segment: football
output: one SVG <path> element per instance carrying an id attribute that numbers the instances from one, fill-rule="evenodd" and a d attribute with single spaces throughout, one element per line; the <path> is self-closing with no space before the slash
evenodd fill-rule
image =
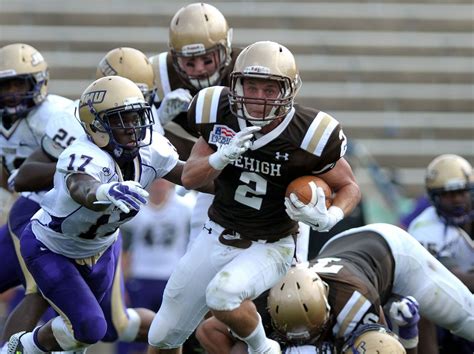
<path id="1" fill-rule="evenodd" d="M 314 206 L 317 202 L 316 187 L 321 187 L 324 191 L 326 199 L 326 208 L 330 207 L 332 203 L 332 191 L 328 184 L 322 179 L 318 177 L 311 175 L 299 177 L 292 181 L 288 186 L 286 190 L 285 196 L 288 197 L 291 193 L 295 193 L 299 200 L 306 205 L 310 204 Z"/>

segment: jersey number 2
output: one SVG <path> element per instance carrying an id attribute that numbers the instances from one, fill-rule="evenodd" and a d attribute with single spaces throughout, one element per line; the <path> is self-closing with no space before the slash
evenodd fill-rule
<path id="1" fill-rule="evenodd" d="M 255 173 L 251 172 L 243 172 L 240 177 L 240 181 L 246 184 L 244 185 L 239 185 L 235 192 L 234 199 L 238 202 L 245 205 L 257 210 L 261 210 L 260 209 L 264 198 L 257 196 L 262 196 L 266 194 L 267 188 L 267 181 L 262 177 Z"/>

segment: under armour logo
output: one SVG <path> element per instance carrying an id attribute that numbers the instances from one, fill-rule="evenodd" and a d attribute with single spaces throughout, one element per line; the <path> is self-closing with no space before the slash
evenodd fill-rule
<path id="1" fill-rule="evenodd" d="M 275 155 L 275 159 L 279 160 L 284 159 L 282 160 L 288 161 L 289 159 L 289 153 L 287 153 L 281 154 L 280 152 L 276 152 Z"/>

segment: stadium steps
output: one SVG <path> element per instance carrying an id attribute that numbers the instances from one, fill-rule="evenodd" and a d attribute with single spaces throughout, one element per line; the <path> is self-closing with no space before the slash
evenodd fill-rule
<path id="1" fill-rule="evenodd" d="M 458 153 L 474 162 L 474 50 L 472 29 L 474 6 L 470 0 L 385 0 L 371 1 L 363 0 L 301 1 L 295 2 L 271 1 L 212 1 L 226 16 L 234 31 L 234 44 L 241 47 L 258 40 L 275 40 L 287 46 L 295 53 L 304 83 L 298 98 L 299 103 L 310 105 L 330 113 L 340 121 L 350 139 L 364 145 L 381 168 L 394 176 L 411 197 L 422 191 L 424 168 L 433 157 L 442 153 Z M 188 2 L 174 1 L 135 0 L 132 7 L 127 0 L 102 1 L 16 0 L 0 0 L 0 45 L 21 41 L 34 45 L 43 52 L 51 67 L 50 91 L 76 99 L 94 77 L 96 64 L 106 51 L 119 46 L 134 46 L 149 55 L 166 50 L 169 22 L 176 9 Z"/>

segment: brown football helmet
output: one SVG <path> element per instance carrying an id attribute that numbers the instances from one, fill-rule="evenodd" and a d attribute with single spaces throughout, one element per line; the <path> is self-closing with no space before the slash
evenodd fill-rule
<path id="1" fill-rule="evenodd" d="M 330 317 L 330 306 L 327 299 L 328 291 L 328 287 L 314 270 L 305 266 L 297 266 L 290 269 L 286 276 L 270 290 L 267 302 L 268 308 L 272 319 L 272 323 L 277 332 L 290 341 L 295 342 L 318 338 L 323 331 Z"/>
<path id="2" fill-rule="evenodd" d="M 301 85 L 301 81 L 293 54 L 285 47 L 275 42 L 267 41 L 261 41 L 250 45 L 243 50 L 239 55 L 236 60 L 233 71 L 230 76 L 231 81 L 229 97 L 232 112 L 237 116 L 244 119 L 249 120 L 252 124 L 262 126 L 269 124 L 272 120 L 284 117 L 290 110 L 293 107 L 294 99 Z M 269 80 L 273 80 L 279 83 L 280 91 L 279 97 L 275 99 L 260 99 L 244 96 L 243 87 L 243 80 L 246 78 L 253 78 Z M 249 114 L 246 109 L 246 102 L 251 100 L 254 105 L 257 100 L 264 108 L 264 113 L 267 106 L 273 107 L 269 114 L 263 117 L 254 117 Z"/>
<path id="3" fill-rule="evenodd" d="M 47 85 L 49 77 L 49 73 L 48 66 L 42 55 L 33 47 L 27 44 L 19 43 L 15 43 L 0 48 L 0 117 L 15 116 L 19 118 L 26 116 L 28 112 L 43 101 L 47 95 Z M 7 87 L 14 86 L 13 81 L 24 81 L 23 86 L 28 88 L 20 92 L 16 92 Z"/>
<path id="4" fill-rule="evenodd" d="M 184 81 L 190 84 L 198 90 L 207 87 L 215 85 L 220 82 L 223 69 L 231 63 L 231 51 L 232 31 L 223 15 L 218 9 L 211 5 L 204 3 L 194 3 L 186 6 L 177 11 L 171 21 L 169 29 L 169 45 L 175 69 Z M 192 57 L 205 55 L 207 54 L 214 54 L 217 65 L 217 70 L 205 77 L 192 77 L 187 74 L 181 66 L 179 62 L 179 57 Z"/>
<path id="5" fill-rule="evenodd" d="M 445 154 L 437 157 L 429 164 L 426 170 L 425 183 L 427 192 L 439 215 L 446 220 L 449 224 L 461 225 L 474 220 L 474 214 L 472 209 L 474 192 L 474 171 L 470 163 L 465 159 L 457 155 L 451 154 Z M 448 205 L 441 200 L 442 194 L 450 192 L 463 192 L 470 193 L 470 197 L 456 205 Z"/>
<path id="6" fill-rule="evenodd" d="M 126 47 L 120 47 L 109 51 L 100 61 L 96 71 L 96 78 L 118 75 L 126 78 L 134 82 L 141 90 L 147 102 L 151 103 L 153 93 L 155 89 L 154 84 L 154 74 L 152 66 L 146 55 L 137 49 Z"/>

